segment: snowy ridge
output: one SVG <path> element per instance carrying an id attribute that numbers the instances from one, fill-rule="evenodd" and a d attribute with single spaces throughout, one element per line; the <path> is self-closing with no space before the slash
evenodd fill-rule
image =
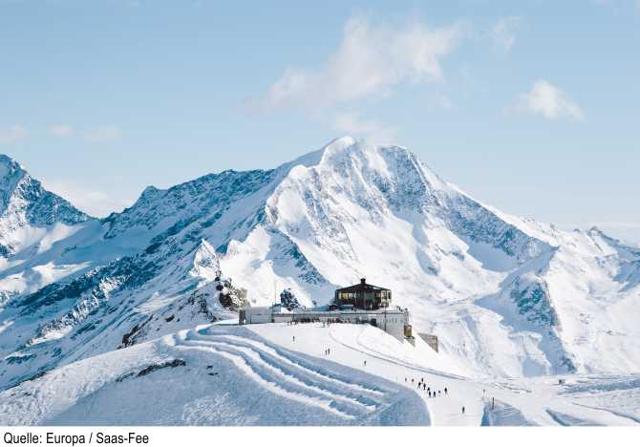
<path id="1" fill-rule="evenodd" d="M 44 238 L 48 229 L 56 224 L 63 225 L 69 227 L 87 221 L 90 217 L 75 208 L 68 202 L 60 197 L 43 189 L 39 181 L 34 179 L 16 162 L 0 153 L 0 257 L 6 258 L 37 243 Z"/>

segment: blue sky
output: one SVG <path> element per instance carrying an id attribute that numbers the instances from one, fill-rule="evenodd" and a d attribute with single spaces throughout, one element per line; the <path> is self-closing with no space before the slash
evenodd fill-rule
<path id="1" fill-rule="evenodd" d="M 438 173 L 485 202 L 512 213 L 569 226 L 598 224 L 618 234 L 640 239 L 640 179 L 640 0 L 606 0 L 505 2 L 489 1 L 246 1 L 0 1 L 0 152 L 10 154 L 50 187 L 96 215 L 130 204 L 148 184 L 165 187 L 222 169 L 272 168 L 344 134 L 407 146 Z"/>

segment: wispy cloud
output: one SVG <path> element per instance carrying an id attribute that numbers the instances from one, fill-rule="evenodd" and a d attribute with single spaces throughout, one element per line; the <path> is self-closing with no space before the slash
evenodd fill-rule
<path id="1" fill-rule="evenodd" d="M 640 13 L 640 0 L 593 0 L 593 3 L 602 6 L 610 8 L 616 14 L 622 14 L 627 13 L 630 9 L 636 13 Z"/>
<path id="2" fill-rule="evenodd" d="M 342 40 L 338 47 L 318 69 L 288 68 L 270 87 L 264 96 L 250 102 L 253 109 L 266 110 L 290 107 L 301 107 L 307 109 L 316 109 L 364 99 L 372 96 L 390 94 L 394 86 L 408 82 L 414 83 L 440 81 L 444 78 L 441 61 L 454 50 L 464 33 L 464 26 L 460 24 L 437 28 L 431 28 L 419 21 L 413 20 L 398 24 L 382 23 L 372 23 L 368 17 L 357 15 L 349 19 L 344 27 Z"/>
<path id="3" fill-rule="evenodd" d="M 516 33 L 521 25 L 522 17 L 512 16 L 500 18 L 491 29 L 491 40 L 492 38 L 494 48 L 501 51 L 508 52 L 512 49 L 516 41 Z"/>
<path id="4" fill-rule="evenodd" d="M 563 118 L 567 118 L 579 120 L 583 119 L 584 114 L 580 106 L 576 103 L 562 90 L 558 87 L 545 80 L 536 80 L 530 91 L 519 96 L 510 110 L 529 113 L 541 116 L 549 120 L 554 120 Z"/>
<path id="5" fill-rule="evenodd" d="M 61 138 L 65 138 L 74 135 L 74 129 L 72 126 L 64 124 L 55 124 L 50 126 L 49 127 L 49 131 L 53 136 Z"/>
<path id="6" fill-rule="evenodd" d="M 335 130 L 343 134 L 348 134 L 357 137 L 366 139 L 380 144 L 391 143 L 394 141 L 396 132 L 393 128 L 385 126 L 376 121 L 363 119 L 358 112 L 341 112 L 336 115 L 333 124 Z"/>
<path id="7" fill-rule="evenodd" d="M 83 139 L 89 142 L 101 143 L 102 142 L 109 142 L 119 140 L 122 136 L 122 132 L 120 128 L 116 126 L 101 126 L 85 131 L 82 135 Z"/>
<path id="8" fill-rule="evenodd" d="M 27 130 L 21 125 L 16 124 L 8 128 L 0 129 L 0 144 L 11 144 L 24 139 L 27 138 L 28 134 Z"/>

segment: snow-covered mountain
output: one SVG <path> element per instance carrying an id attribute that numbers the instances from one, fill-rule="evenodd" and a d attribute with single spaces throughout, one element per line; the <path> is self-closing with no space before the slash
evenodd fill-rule
<path id="1" fill-rule="evenodd" d="M 92 219 L 62 198 L 44 189 L 39 181 L 31 177 L 20 164 L 0 153 L 0 268 L 4 273 L 15 272 L 15 276 L 9 276 L 9 281 L 2 281 L 0 288 L 0 306 L 14 295 L 31 291 L 27 283 L 40 285 L 47 281 L 55 280 L 59 276 L 57 270 L 65 270 L 61 265 L 56 269 L 49 269 L 44 266 L 35 270 L 28 269 L 31 260 L 50 248 L 59 241 L 67 239 L 81 227 Z"/>
<path id="2" fill-rule="evenodd" d="M 281 290 L 290 288 L 302 305 L 329 303 L 335 287 L 350 284 L 363 277 L 392 289 L 394 303 L 410 309 L 415 331 L 439 335 L 441 355 L 451 359 L 463 373 L 474 376 L 532 376 L 571 372 L 631 373 L 640 370 L 640 329 L 636 326 L 640 308 L 640 251 L 626 246 L 596 230 L 567 232 L 536 221 L 509 216 L 477 201 L 440 178 L 405 148 L 374 146 L 345 137 L 277 169 L 213 174 L 164 190 L 148 187 L 132 207 L 101 220 L 89 218 L 56 196 L 45 191 L 12 160 L 2 158 L 2 207 L 0 243 L 5 247 L 0 265 L 0 390 L 66 364 L 133 345 L 216 319 L 233 317 L 234 305 L 245 296 L 253 305 L 270 304 Z"/>
<path id="3" fill-rule="evenodd" d="M 0 255 L 6 258 L 24 248 L 34 239 L 20 237 L 30 235 L 37 232 L 37 229 L 49 228 L 57 224 L 72 226 L 90 219 L 87 215 L 73 207 L 69 202 L 43 188 L 39 181 L 32 178 L 21 165 L 5 155 L 0 154 L 0 221 L 2 233 L 0 234 L 1 242 Z"/>

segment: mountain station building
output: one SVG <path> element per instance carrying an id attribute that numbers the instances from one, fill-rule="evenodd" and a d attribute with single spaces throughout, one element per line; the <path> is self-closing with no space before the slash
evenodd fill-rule
<path id="1" fill-rule="evenodd" d="M 264 307 L 247 307 L 239 311 L 239 324 L 290 323 L 309 323 L 313 322 L 334 323 L 369 324 L 379 328 L 400 340 L 413 340 L 412 327 L 409 322 L 409 311 L 400 307 L 392 308 L 390 304 L 391 300 L 391 290 L 367 284 L 364 278 L 359 284 L 336 290 L 333 303 L 325 308 L 304 309 L 300 308 L 289 310 L 280 304 Z"/>
<path id="2" fill-rule="evenodd" d="M 391 290 L 372 285 L 366 283 L 366 279 L 362 278 L 358 284 L 335 290 L 334 305 L 340 306 L 351 305 L 355 308 L 365 310 L 376 310 L 389 307 L 391 300 Z"/>

